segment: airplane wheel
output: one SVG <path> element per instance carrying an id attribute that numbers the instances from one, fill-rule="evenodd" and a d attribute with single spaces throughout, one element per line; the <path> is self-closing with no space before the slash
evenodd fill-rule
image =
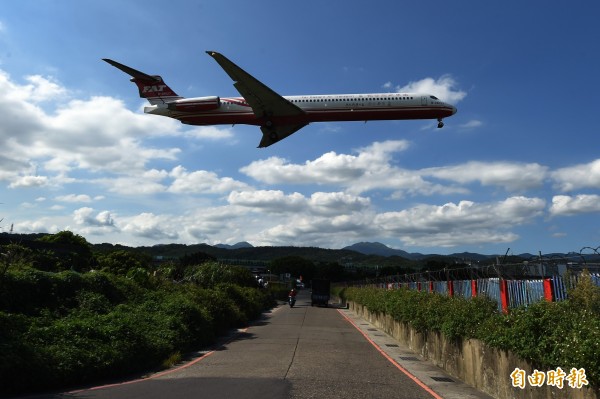
<path id="1" fill-rule="evenodd" d="M 271 132 L 269 136 L 272 141 L 278 141 L 279 139 L 279 138 L 276 132 Z"/>
<path id="2" fill-rule="evenodd" d="M 437 126 L 438 128 L 442 128 L 444 125 L 444 123 L 440 121 Z"/>
<path id="3" fill-rule="evenodd" d="M 270 128 L 270 127 L 274 126 L 273 125 L 272 121 L 268 120 L 265 122 L 265 125 Z"/>

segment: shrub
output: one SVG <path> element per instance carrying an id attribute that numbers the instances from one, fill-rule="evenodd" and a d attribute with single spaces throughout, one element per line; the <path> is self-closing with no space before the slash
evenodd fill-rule
<path id="1" fill-rule="evenodd" d="M 212 288 L 219 284 L 224 283 L 235 284 L 240 286 L 253 287 L 257 286 L 256 281 L 248 269 L 242 267 L 226 265 L 221 263 L 213 262 L 209 262 L 200 265 L 189 267 L 185 272 L 184 280 L 197 284 L 204 288 Z"/>
<path id="2" fill-rule="evenodd" d="M 51 273 L 30 269 L 8 273 L 5 286 L 9 290 L 0 292 L 0 378 L 0 393 L 15 393 L 61 387 L 146 370 L 154 365 L 159 365 L 175 353 L 206 346 L 213 342 L 216 335 L 231 327 L 240 327 L 259 314 L 269 302 L 269 296 L 259 289 L 226 284 L 214 289 L 204 289 L 192 284 L 178 284 L 163 282 L 152 289 L 143 287 L 128 278 L 100 272 L 80 274 L 70 271 Z"/>

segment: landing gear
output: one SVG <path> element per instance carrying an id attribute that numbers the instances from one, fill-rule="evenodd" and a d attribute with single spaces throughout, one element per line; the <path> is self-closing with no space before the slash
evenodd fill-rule
<path id="1" fill-rule="evenodd" d="M 441 118 L 438 119 L 438 123 L 437 127 L 439 128 L 441 128 L 445 125 L 444 124 Z"/>
<path id="2" fill-rule="evenodd" d="M 279 139 L 279 137 L 277 133 L 273 131 L 269 134 L 269 138 L 274 142 L 278 141 Z"/>

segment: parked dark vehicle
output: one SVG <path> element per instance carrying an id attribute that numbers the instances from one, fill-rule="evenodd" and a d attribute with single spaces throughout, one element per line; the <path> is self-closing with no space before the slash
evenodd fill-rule
<path id="1" fill-rule="evenodd" d="M 312 279 L 311 306 L 318 305 L 328 306 L 328 304 L 330 297 L 330 281 L 326 279 L 317 279 L 313 280 Z"/>

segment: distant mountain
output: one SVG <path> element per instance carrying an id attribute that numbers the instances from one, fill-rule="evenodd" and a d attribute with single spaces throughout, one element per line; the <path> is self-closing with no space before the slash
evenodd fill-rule
<path id="1" fill-rule="evenodd" d="M 466 252 L 447 255 L 424 254 L 420 253 L 410 253 L 403 250 L 395 249 L 389 247 L 384 244 L 377 242 L 360 242 L 344 248 L 342 249 L 358 252 L 367 255 L 374 255 L 386 257 L 399 256 L 411 260 L 421 260 L 425 258 L 446 257 L 456 258 L 456 259 L 460 260 L 483 261 L 496 256 L 494 255 L 483 255 L 475 253 Z"/>
<path id="2" fill-rule="evenodd" d="M 224 249 L 230 249 L 249 248 L 255 248 L 250 243 L 243 241 L 245 242 L 239 242 L 233 245 L 225 244 L 220 244 L 214 245 L 214 247 Z"/>
<path id="3" fill-rule="evenodd" d="M 350 250 L 361 253 L 367 255 L 375 255 L 388 257 L 391 256 L 399 256 L 403 257 L 407 259 L 415 259 L 414 255 L 422 255 L 420 254 L 411 254 L 405 251 L 391 248 L 381 243 L 377 242 L 361 242 L 342 248 L 345 250 Z"/>

